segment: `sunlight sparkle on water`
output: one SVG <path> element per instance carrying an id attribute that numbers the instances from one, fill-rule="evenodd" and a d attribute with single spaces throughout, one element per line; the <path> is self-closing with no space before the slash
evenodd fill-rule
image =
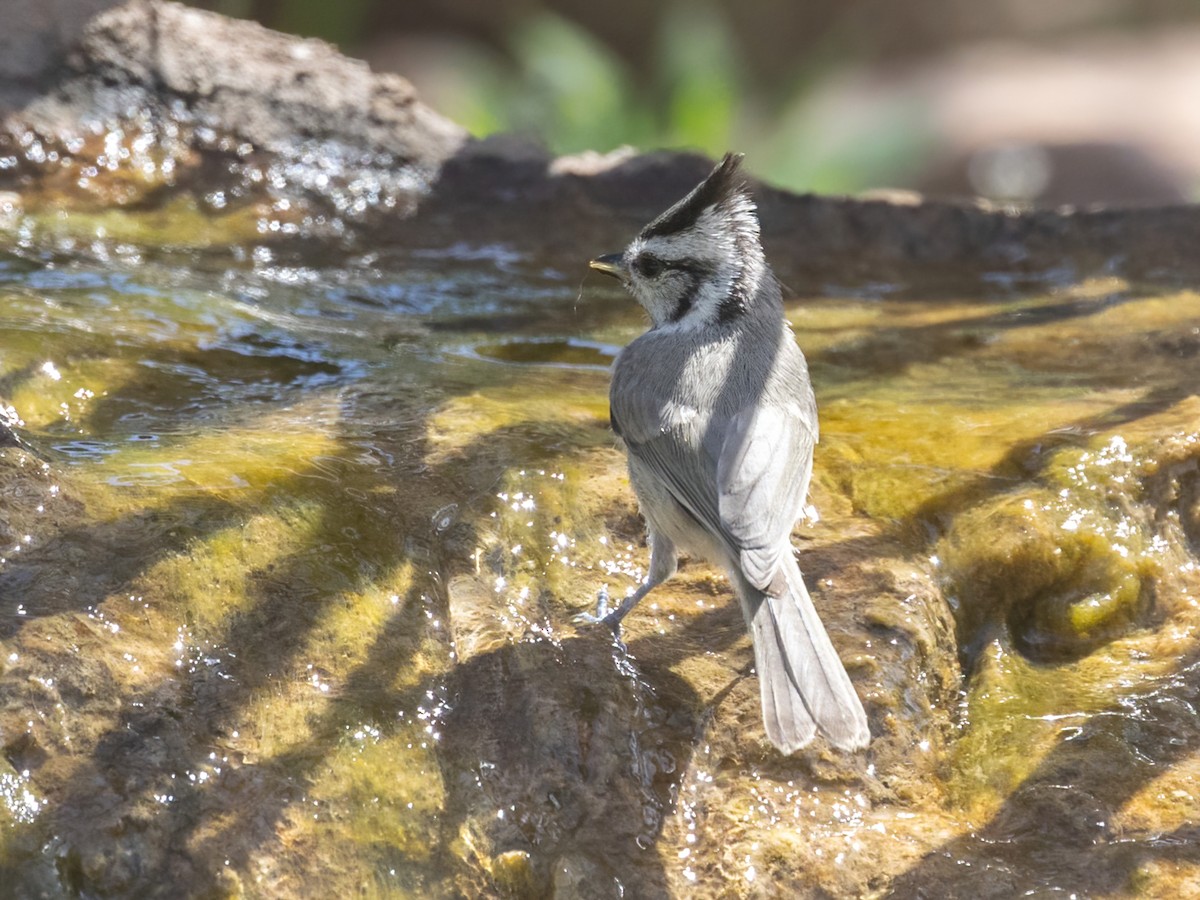
<path id="1" fill-rule="evenodd" d="M 16 822 L 26 824 L 34 821 L 44 806 L 44 801 L 36 796 L 29 788 L 29 771 L 23 770 L 19 775 L 15 773 L 0 773 L 0 799 Z"/>

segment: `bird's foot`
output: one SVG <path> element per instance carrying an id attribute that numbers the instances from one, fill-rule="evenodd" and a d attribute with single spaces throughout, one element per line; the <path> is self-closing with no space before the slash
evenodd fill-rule
<path id="1" fill-rule="evenodd" d="M 609 595 L 606 585 L 597 592 L 596 610 L 593 614 L 585 612 L 577 614 L 574 618 L 575 624 L 586 625 L 604 624 L 609 626 L 615 633 L 619 632 L 620 624 L 620 616 L 609 608 Z"/>

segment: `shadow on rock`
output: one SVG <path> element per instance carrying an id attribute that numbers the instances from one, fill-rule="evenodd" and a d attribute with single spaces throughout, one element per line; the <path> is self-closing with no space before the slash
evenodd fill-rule
<path id="1" fill-rule="evenodd" d="M 524 896 L 645 897 L 666 896 L 666 883 L 655 845 L 665 820 L 673 812 L 678 781 L 688 766 L 700 717 L 697 695 L 684 680 L 660 667 L 651 676 L 613 645 L 604 628 L 565 641 L 523 640 L 477 656 L 454 669 L 445 687 L 451 710 L 443 722 L 442 775 L 448 793 L 441 839 L 442 850 L 475 862 L 475 882 L 459 885 L 469 894 L 480 895 L 498 887 Z"/>
<path id="2" fill-rule="evenodd" d="M 687 725 L 665 722 L 652 690 L 616 664 L 610 648 L 584 654 L 577 643 L 522 642 L 420 679 L 410 691 L 391 687 L 419 653 L 441 642 L 443 658 L 450 655 L 445 633 L 431 632 L 430 619 L 450 620 L 443 587 L 455 571 L 469 569 L 476 541 L 470 525 L 436 528 L 433 511 L 452 495 L 469 508 L 482 503 L 514 459 L 536 459 L 539 432 L 534 422 L 488 433 L 435 466 L 422 461 L 428 449 L 406 426 L 390 438 L 403 448 L 392 475 L 398 479 L 420 478 L 420 487 L 393 501 L 347 501 L 328 479 L 295 487 L 298 492 L 322 491 L 319 518 L 301 546 L 247 576 L 247 601 L 222 622 L 223 633 L 188 653 L 178 671 L 122 698 L 120 686 L 87 667 L 80 677 L 92 686 L 69 700 L 76 745 L 93 744 L 88 758 L 57 788 L 53 782 L 66 773 L 37 739 L 10 741 L 5 749 L 12 763 L 34 770 L 53 801 L 46 822 L 57 848 L 53 861 L 32 845 L 25 849 L 40 863 L 9 868 L 6 877 L 33 890 L 43 882 L 83 893 L 179 896 L 179 885 L 192 885 L 192 896 L 231 887 L 254 859 L 275 858 L 284 823 L 345 740 L 347 726 L 365 719 L 380 722 L 383 740 L 398 726 L 396 710 L 415 710 L 430 697 L 453 694 L 471 728 L 497 737 L 496 747 L 477 747 L 473 734 L 449 723 L 444 753 L 449 817 L 470 821 L 477 802 L 459 776 L 493 757 L 512 762 L 520 755 L 503 741 L 514 737 L 534 766 L 522 770 L 544 778 L 563 808 L 602 796 L 623 772 L 632 780 L 618 805 L 634 803 L 639 823 L 631 839 L 650 847 L 669 805 L 668 773 L 686 763 Z M 417 579 L 372 637 L 362 660 L 337 682 L 283 749 L 251 762 L 230 751 L 232 733 L 258 697 L 296 689 L 301 657 L 329 612 L 349 593 L 382 581 L 406 561 L 429 575 Z M 348 533 L 396 535 L 387 559 L 338 552 Z M 134 554 L 122 580 L 133 579 L 154 560 L 181 551 L 182 541 Z M 487 725 L 494 689 L 513 695 L 507 711 L 517 732 Z M 548 825 L 539 842 L 570 858 L 569 828 Z M 567 714 L 584 716 L 573 763 L 568 730 L 554 737 Z M 470 883 L 480 872 L 446 857 L 446 871 Z M 217 525 L 245 514 L 240 504 L 209 511 Z M 539 878 L 560 878 L 541 854 L 531 872 Z M 625 727 L 610 720 L 617 703 L 635 718 Z M 519 737 L 522 721 L 547 745 L 539 756 L 537 740 Z M 303 893 L 303 878 L 294 871 L 279 875 L 297 891 Z M 520 718 L 516 708 L 536 694 L 546 698 Z M 575 695 L 577 668 L 589 672 L 586 693 Z M 599 848 L 570 871 L 605 859 Z M 502 671 L 525 672 L 506 689 Z M 101 703 L 93 694 L 102 680 L 109 683 Z M 93 736 L 84 719 L 106 722 Z M 382 853 L 402 864 L 402 848 Z M 436 852 L 452 854 L 462 847 L 458 841 Z M 630 734 L 642 734 L 641 749 L 630 745 Z M 211 524 L 188 537 L 201 538 L 217 526 Z M 97 601 L 124 580 L 95 593 Z M 612 757 L 613 740 L 626 754 Z"/>

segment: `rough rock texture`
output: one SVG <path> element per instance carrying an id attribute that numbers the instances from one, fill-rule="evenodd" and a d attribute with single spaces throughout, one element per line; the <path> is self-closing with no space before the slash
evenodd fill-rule
<path id="1" fill-rule="evenodd" d="M 782 277 L 881 278 L 906 275 L 919 266 L 923 283 L 997 273 L 1008 281 L 1026 276 L 1071 278 L 1087 274 L 1115 273 L 1134 278 L 1183 278 L 1200 273 L 1200 258 L 1192 251 L 1200 237 L 1200 208 L 1015 210 L 980 204 L 929 202 L 909 193 L 857 198 L 798 195 L 760 185 L 757 193 L 767 254 L 791 260 L 794 270 L 780 272 Z M 447 163 L 423 214 L 457 209 L 469 228 L 495 229 L 497 214 L 522 223 L 511 231 L 538 234 L 551 243 L 579 240 L 579 225 L 566 226 L 590 213 L 597 229 L 619 240 L 682 194 L 708 170 L 712 163 L 698 155 L 664 152 L 635 155 L 623 151 L 605 156 L 553 160 L 519 141 L 503 137 L 470 144 Z"/>
<path id="2" fill-rule="evenodd" d="M 466 132 L 419 102 L 410 84 L 398 76 L 373 74 L 365 63 L 344 58 L 331 45 L 315 40 L 299 40 L 258 26 L 172 3 L 136 0 L 93 19 L 68 57 L 56 85 L 13 117 L 9 128 L 25 126 L 45 135 L 85 134 L 91 127 L 118 122 L 135 111 L 185 112 L 188 117 L 261 148 L 274 149 L 312 139 L 341 142 L 362 152 L 390 154 L 397 165 L 410 163 L 433 168 L 463 143 Z"/>

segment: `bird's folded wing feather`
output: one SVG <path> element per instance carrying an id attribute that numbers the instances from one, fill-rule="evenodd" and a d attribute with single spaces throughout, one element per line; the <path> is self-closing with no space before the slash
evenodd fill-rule
<path id="1" fill-rule="evenodd" d="M 725 537 L 719 517 L 714 463 L 700 458 L 694 450 L 686 450 L 671 434 L 663 434 L 639 443 L 626 439 L 628 453 L 650 469 L 661 483 L 666 486 L 676 501 L 712 535 Z"/>
<path id="2" fill-rule="evenodd" d="M 786 589 L 782 581 L 781 555 L 791 553 L 790 533 L 804 506 L 811 469 L 815 436 L 798 405 L 751 406 L 734 416 L 724 430 L 717 463 L 718 510 L 723 531 L 737 550 L 744 575 L 755 587 L 774 595 Z"/>
<path id="3" fill-rule="evenodd" d="M 723 422 L 712 421 L 698 447 L 683 444 L 671 427 L 664 427 L 658 418 L 631 404 L 612 412 L 619 420 L 629 452 L 654 472 L 676 500 L 712 534 L 721 537 L 753 586 L 770 593 L 779 593 L 780 555 L 791 552 L 790 532 L 802 509 L 810 476 L 814 435 L 798 406 L 752 407 Z"/>
<path id="4" fill-rule="evenodd" d="M 612 397 L 610 416 L 614 429 L 624 440 L 628 453 L 651 471 L 660 483 L 666 487 L 677 502 L 685 509 L 712 535 L 719 536 L 723 533 L 718 510 L 715 458 L 709 458 L 701 447 L 683 438 L 681 424 L 690 415 L 689 411 L 650 402 L 643 393 L 626 392 Z"/>

